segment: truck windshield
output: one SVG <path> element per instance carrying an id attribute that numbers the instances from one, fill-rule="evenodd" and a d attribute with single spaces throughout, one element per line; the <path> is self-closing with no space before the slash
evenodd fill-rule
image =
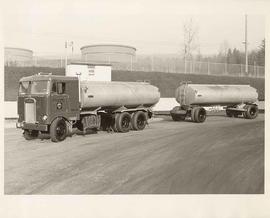
<path id="1" fill-rule="evenodd" d="M 31 89 L 30 93 L 33 94 L 48 94 L 49 88 L 49 83 L 50 85 L 49 81 L 33 81 L 31 84 Z"/>
<path id="2" fill-rule="evenodd" d="M 49 92 L 49 87 L 50 83 L 51 82 L 43 80 L 45 81 L 29 81 L 21 82 L 20 85 L 19 90 L 19 94 L 48 94 Z"/>
<path id="3" fill-rule="evenodd" d="M 26 82 L 20 82 L 19 90 L 19 94 L 28 94 L 30 91 L 30 82 L 28 81 L 24 81 Z"/>

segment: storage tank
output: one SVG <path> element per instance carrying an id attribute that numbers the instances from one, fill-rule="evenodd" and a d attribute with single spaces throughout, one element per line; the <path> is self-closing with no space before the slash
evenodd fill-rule
<path id="1" fill-rule="evenodd" d="M 255 103 L 258 99 L 258 95 L 257 90 L 249 85 L 225 85 L 203 84 L 181 84 L 176 90 L 175 97 L 177 102 L 181 105 L 199 105 L 203 106 L 212 105 L 232 105 L 244 103 Z"/>
<path id="2" fill-rule="evenodd" d="M 28 66 L 33 65 L 33 51 L 28 49 L 20 48 L 9 47 L 5 47 L 4 50 L 4 55 L 5 65 L 10 66 Z"/>
<path id="3" fill-rule="evenodd" d="M 127 108 L 135 108 L 139 106 L 150 107 L 154 105 L 158 102 L 160 97 L 160 93 L 157 87 L 153 86 L 148 83 L 142 82 L 108 82 L 84 81 L 80 81 L 80 88 L 81 106 L 83 109 L 96 108 L 100 107 L 104 108 L 118 108 L 124 106 Z"/>

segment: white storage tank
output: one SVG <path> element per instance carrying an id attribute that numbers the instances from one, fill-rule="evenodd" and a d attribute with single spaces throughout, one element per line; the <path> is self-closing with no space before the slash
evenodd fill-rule
<path id="1" fill-rule="evenodd" d="M 20 48 L 9 47 L 5 47 L 4 50 L 4 57 L 5 65 L 10 66 L 29 66 L 33 65 L 33 51 L 28 49 Z"/>
<path id="2" fill-rule="evenodd" d="M 175 95 L 176 101 L 181 105 L 199 105 L 203 106 L 218 105 L 233 105 L 240 104 L 253 103 L 258 100 L 258 95 L 257 90 L 249 85 L 226 85 L 204 84 L 190 84 L 184 83 L 179 86 L 176 90 Z"/>
<path id="3" fill-rule="evenodd" d="M 81 50 L 82 56 L 82 60 L 87 61 L 95 62 L 108 63 L 123 63 L 127 62 L 128 63 L 133 62 L 136 55 L 136 48 L 131 46 L 126 45 L 114 44 L 98 44 L 94 45 L 87 45 L 82 47 Z"/>

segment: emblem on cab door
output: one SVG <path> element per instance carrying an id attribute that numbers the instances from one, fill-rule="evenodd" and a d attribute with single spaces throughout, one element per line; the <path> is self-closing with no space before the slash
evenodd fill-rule
<path id="1" fill-rule="evenodd" d="M 62 109 L 62 103 L 60 102 L 59 101 L 56 105 L 57 109 Z"/>

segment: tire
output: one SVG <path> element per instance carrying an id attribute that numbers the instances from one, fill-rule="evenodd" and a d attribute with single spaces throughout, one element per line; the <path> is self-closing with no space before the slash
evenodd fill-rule
<path id="1" fill-rule="evenodd" d="M 206 117 L 206 111 L 205 109 L 201 107 L 197 107 L 196 109 L 195 107 L 194 114 L 194 122 L 201 123 L 205 121 Z"/>
<path id="2" fill-rule="evenodd" d="M 192 122 L 196 122 L 195 119 L 195 112 L 197 108 L 197 107 L 193 108 L 192 108 L 190 112 L 191 120 Z"/>
<path id="3" fill-rule="evenodd" d="M 145 113 L 146 112 L 140 111 L 138 111 L 134 113 L 131 120 L 131 125 L 133 130 L 143 130 L 145 127 L 147 123 L 147 117 Z"/>
<path id="4" fill-rule="evenodd" d="M 57 142 L 65 140 L 66 137 L 68 132 L 66 122 L 63 118 L 56 118 L 52 123 L 50 127 L 50 135 L 51 139 L 53 142 Z"/>
<path id="5" fill-rule="evenodd" d="M 116 120 L 118 120 L 121 113 L 117 113 L 113 115 L 112 118 L 113 119 L 112 122 L 112 128 L 114 132 L 118 132 L 116 125 Z"/>
<path id="6" fill-rule="evenodd" d="M 244 112 L 244 117 L 247 119 L 255 119 L 257 117 L 258 113 L 258 106 L 256 105 L 247 105 L 247 110 L 248 111 Z"/>
<path id="7" fill-rule="evenodd" d="M 185 115 L 181 115 L 173 114 L 171 112 L 171 116 L 174 121 L 181 121 L 185 120 L 186 115 L 185 117 Z"/>
<path id="8" fill-rule="evenodd" d="M 124 113 L 116 114 L 115 119 L 115 127 L 118 133 L 119 132 L 128 132 L 130 130 L 131 126 L 130 123 L 131 125 L 131 115 L 127 112 L 122 112 Z"/>
<path id="9" fill-rule="evenodd" d="M 37 138 L 39 134 L 39 131 L 35 130 L 29 130 L 25 129 L 23 133 L 24 138 L 27 140 L 32 140 Z"/>
<path id="10" fill-rule="evenodd" d="M 227 109 L 226 110 L 226 116 L 230 117 L 234 116 L 233 115 L 232 111 L 231 111 Z"/>
<path id="11" fill-rule="evenodd" d="M 180 106 L 177 106 L 173 108 L 170 112 L 171 116 L 174 121 L 178 121 L 185 120 L 186 115 L 183 115 L 175 113 L 176 112 L 180 110 L 181 110 Z"/>

